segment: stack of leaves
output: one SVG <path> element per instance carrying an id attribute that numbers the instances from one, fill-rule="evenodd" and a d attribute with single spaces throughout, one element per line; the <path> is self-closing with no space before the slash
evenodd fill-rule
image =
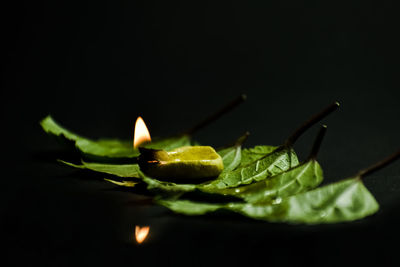
<path id="1" fill-rule="evenodd" d="M 60 126 L 49 116 L 41 121 L 42 128 L 49 134 L 71 145 L 81 153 L 82 159 L 80 165 L 60 160 L 59 161 L 72 167 L 103 173 L 109 175 L 105 180 L 116 185 L 135 189 L 140 184 L 145 185 L 146 190 L 154 195 L 155 202 L 168 208 L 175 212 L 188 215 L 201 215 L 219 210 L 238 213 L 251 218 L 274 222 L 305 223 L 309 224 L 342 222 L 356 220 L 375 213 L 379 208 L 377 201 L 363 184 L 362 177 L 384 166 L 400 156 L 400 152 L 350 178 L 318 188 L 323 179 L 322 169 L 316 159 L 318 151 L 326 130 L 326 126 L 321 127 L 307 160 L 299 164 L 293 145 L 304 132 L 337 108 L 338 104 L 334 103 L 303 124 L 280 146 L 271 146 L 263 145 L 242 149 L 242 145 L 248 137 L 248 133 L 240 137 L 231 145 L 217 150 L 223 161 L 224 171 L 215 179 L 199 183 L 187 183 L 159 180 L 145 174 L 141 171 L 136 159 L 139 154 L 138 149 L 133 149 L 132 142 L 112 139 L 92 140 L 78 135 Z M 162 149 L 168 151 L 183 146 L 193 145 L 190 133 L 156 140 L 143 146 L 147 148 Z"/>

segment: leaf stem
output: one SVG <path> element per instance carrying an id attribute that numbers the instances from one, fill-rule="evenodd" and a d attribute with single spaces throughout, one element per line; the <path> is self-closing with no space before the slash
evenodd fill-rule
<path id="1" fill-rule="evenodd" d="M 292 146 L 303 133 L 316 123 L 334 111 L 338 108 L 340 104 L 338 102 L 334 102 L 318 113 L 313 116 L 307 121 L 294 131 L 294 133 L 285 141 L 285 145 L 288 146 Z"/>
<path id="2" fill-rule="evenodd" d="M 326 133 L 327 129 L 327 126 L 325 125 L 321 125 L 320 129 L 317 136 L 315 140 L 309 156 L 308 159 L 309 160 L 316 159 L 318 153 L 322 142 Z"/>
<path id="3" fill-rule="evenodd" d="M 184 132 L 184 135 L 191 135 L 196 132 L 202 128 L 215 121 L 219 118 L 226 113 L 230 111 L 240 104 L 246 100 L 247 96 L 244 94 L 242 94 L 213 114 L 212 114 L 199 123 L 193 127 Z"/>
<path id="4" fill-rule="evenodd" d="M 247 130 L 244 134 L 235 141 L 234 146 L 241 146 L 248 138 L 250 134 L 249 130 L 248 132 Z"/>
<path id="5" fill-rule="evenodd" d="M 360 171 L 357 176 L 362 177 L 364 177 L 371 174 L 372 173 L 379 170 L 388 165 L 394 161 L 400 158 L 400 150 L 398 150 L 398 151 L 394 153 L 386 158 L 378 162 L 367 168 Z"/>

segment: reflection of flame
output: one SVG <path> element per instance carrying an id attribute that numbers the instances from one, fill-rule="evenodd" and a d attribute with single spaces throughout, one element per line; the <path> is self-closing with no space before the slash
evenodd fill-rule
<path id="1" fill-rule="evenodd" d="M 142 118 L 139 116 L 136 121 L 135 125 L 134 136 L 134 148 L 136 148 L 140 145 L 147 142 L 150 142 L 151 140 L 150 134 Z"/>
<path id="2" fill-rule="evenodd" d="M 136 226 L 135 229 L 135 237 L 138 244 L 140 244 L 145 240 L 148 235 L 150 228 L 149 226 L 139 227 L 141 226 Z"/>

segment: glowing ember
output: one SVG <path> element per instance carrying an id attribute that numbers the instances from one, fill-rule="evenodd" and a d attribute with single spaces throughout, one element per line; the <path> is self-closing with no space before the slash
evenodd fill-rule
<path id="1" fill-rule="evenodd" d="M 139 227 L 141 226 L 136 226 L 135 229 L 135 237 L 138 244 L 140 244 L 145 240 L 148 235 L 150 228 L 149 226 Z"/>
<path id="2" fill-rule="evenodd" d="M 148 142 L 152 141 L 151 140 L 150 134 L 142 118 L 139 116 L 136 121 L 135 125 L 134 136 L 134 148 L 136 148 L 142 144 Z"/>

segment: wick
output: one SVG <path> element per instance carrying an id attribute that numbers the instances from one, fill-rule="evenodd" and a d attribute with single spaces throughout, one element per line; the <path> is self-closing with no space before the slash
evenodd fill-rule
<path id="1" fill-rule="evenodd" d="M 317 136 L 315 140 L 309 156 L 308 159 L 309 160 L 316 159 L 318 153 L 322 142 L 326 133 L 327 129 L 327 126 L 325 125 L 321 125 L 320 129 Z"/>
<path id="2" fill-rule="evenodd" d="M 292 146 L 303 133 L 316 123 L 334 111 L 338 108 L 340 104 L 338 102 L 334 102 L 318 113 L 314 115 L 307 121 L 294 131 L 294 133 L 285 141 L 285 145 L 288 146 Z"/>
<path id="3" fill-rule="evenodd" d="M 246 100 L 247 96 L 244 94 L 242 94 L 226 105 L 222 108 L 199 123 L 185 132 L 184 131 L 184 135 L 191 135 L 196 132 L 202 128 L 215 121 L 223 115 L 228 112 L 232 110 L 240 104 Z"/>
<path id="4" fill-rule="evenodd" d="M 372 173 L 379 170 L 388 165 L 396 160 L 400 158 L 400 150 L 399 150 L 388 157 L 378 162 L 367 168 L 360 171 L 357 175 L 359 177 L 364 177 L 371 174 Z"/>

